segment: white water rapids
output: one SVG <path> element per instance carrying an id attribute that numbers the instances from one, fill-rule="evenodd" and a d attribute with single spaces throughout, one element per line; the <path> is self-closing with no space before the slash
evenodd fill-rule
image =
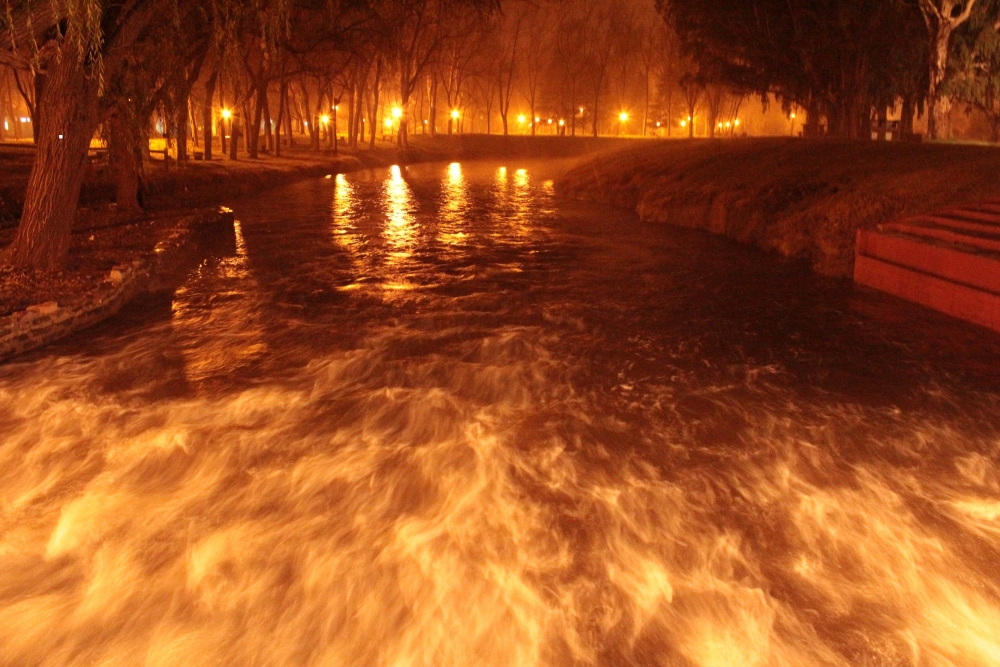
<path id="1" fill-rule="evenodd" d="M 838 281 L 813 277 L 803 267 L 692 232 L 644 225 L 625 215 L 559 201 L 553 194 L 551 165 L 452 164 L 396 169 L 304 183 L 234 204 L 238 219 L 235 249 L 209 255 L 169 298 L 149 298 L 113 322 L 0 369 L 0 666 L 341 666 L 404 667 L 626 665 L 685 667 L 847 666 L 980 667 L 1000 664 L 1000 347 L 996 336 Z"/>

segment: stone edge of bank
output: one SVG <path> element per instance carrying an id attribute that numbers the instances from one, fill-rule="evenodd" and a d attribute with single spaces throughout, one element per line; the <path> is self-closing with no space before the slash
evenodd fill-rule
<path id="1" fill-rule="evenodd" d="M 137 295 L 154 287 L 158 279 L 174 268 L 199 233 L 223 230 L 235 222 L 232 211 L 221 209 L 199 210 L 183 214 L 151 251 L 129 263 L 115 266 L 104 280 L 84 293 L 75 295 L 63 303 L 38 304 L 0 319 L 0 363 L 8 361 L 17 356 L 44 346 L 95 325 L 114 315 Z"/>

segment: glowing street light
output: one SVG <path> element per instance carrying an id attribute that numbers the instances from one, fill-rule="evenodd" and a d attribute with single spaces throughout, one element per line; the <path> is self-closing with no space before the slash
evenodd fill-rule
<path id="1" fill-rule="evenodd" d="M 624 112 L 621 112 L 619 116 L 619 120 L 624 123 L 624 122 L 628 121 L 629 117 L 628 113 L 623 111 Z"/>
<path id="2" fill-rule="evenodd" d="M 686 120 L 682 120 L 680 121 L 680 125 L 683 129 L 683 127 L 687 127 L 688 121 Z"/>
<path id="3" fill-rule="evenodd" d="M 403 110 L 399 107 L 394 107 L 392 110 L 392 117 L 397 119 L 401 118 L 403 114 Z"/>
<path id="4" fill-rule="evenodd" d="M 232 112 L 228 109 L 223 109 L 222 108 L 221 113 L 222 118 L 227 120 L 231 118 L 232 114 Z"/>
<path id="5" fill-rule="evenodd" d="M 455 109 L 451 111 L 451 118 L 454 120 L 458 120 L 460 116 L 460 113 L 458 109 Z"/>
<path id="6" fill-rule="evenodd" d="M 384 122 L 385 127 L 391 129 L 393 125 L 393 120 L 390 118 L 386 118 Z"/>
<path id="7" fill-rule="evenodd" d="M 323 125 L 329 124 L 330 120 L 330 116 L 326 115 L 322 115 L 320 119 Z"/>
<path id="8" fill-rule="evenodd" d="M 561 119 L 560 119 L 558 123 L 560 127 L 564 127 L 565 125 L 565 120 Z"/>
<path id="9" fill-rule="evenodd" d="M 523 115 L 519 115 L 518 117 L 518 121 L 520 124 L 524 124 L 526 121 L 526 117 Z"/>

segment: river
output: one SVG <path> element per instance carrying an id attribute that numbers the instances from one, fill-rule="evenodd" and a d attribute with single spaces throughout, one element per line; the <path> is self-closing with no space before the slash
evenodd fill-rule
<path id="1" fill-rule="evenodd" d="M 235 248 L 209 253 L 173 294 L 144 299 L 112 321 L 0 369 L 0 666 L 377 666 L 394 667 L 627 665 L 689 667 L 845 665 L 1000 666 L 1000 337 L 845 282 L 816 277 L 804 266 L 690 230 L 642 224 L 631 215 L 558 199 L 552 183 L 564 164 L 511 162 L 411 166 L 308 181 L 231 203 L 237 218 Z"/>

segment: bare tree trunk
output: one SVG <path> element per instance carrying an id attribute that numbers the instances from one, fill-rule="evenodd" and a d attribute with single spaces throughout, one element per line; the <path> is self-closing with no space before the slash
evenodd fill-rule
<path id="1" fill-rule="evenodd" d="M 377 116 L 378 114 L 382 72 L 382 62 L 380 58 L 376 64 L 376 70 L 373 88 L 373 104 L 371 109 L 369 121 L 371 125 L 370 130 L 370 138 L 369 149 L 375 150 L 377 133 L 379 129 Z"/>
<path id="2" fill-rule="evenodd" d="M 287 111 L 287 81 L 283 75 L 279 84 L 279 107 L 278 116 L 275 126 L 275 132 L 274 153 L 275 157 L 280 157 L 282 148 L 282 137 L 283 125 L 285 122 Z"/>
<path id="3" fill-rule="evenodd" d="M 267 84 L 266 79 L 261 79 L 256 82 L 255 89 L 255 98 L 253 114 L 251 123 L 247 128 L 247 150 L 251 159 L 257 159 L 259 156 L 259 149 L 260 129 L 263 118 L 264 107 L 267 93 Z"/>
<path id="4" fill-rule="evenodd" d="M 286 81 L 284 99 L 286 134 L 288 138 L 288 146 L 291 150 L 295 145 L 295 141 L 292 123 L 292 113 L 290 104 L 291 100 L 289 99 L 290 93 L 290 86 Z"/>
<path id="5" fill-rule="evenodd" d="M 235 114 L 230 117 L 230 126 L 229 155 L 230 159 L 234 161 L 238 159 L 238 150 L 240 134 L 240 126 L 236 115 Z"/>
<path id="6" fill-rule="evenodd" d="M 355 101 L 355 120 L 353 148 L 357 148 L 359 143 L 363 143 L 364 139 L 364 121 L 363 123 L 364 113 L 363 104 L 367 94 L 367 71 L 365 78 L 359 83 L 357 95 Z"/>
<path id="7" fill-rule="evenodd" d="M 909 95 L 903 98 L 901 114 L 900 129 L 901 134 L 905 136 L 913 134 L 914 104 L 913 100 Z"/>
<path id="8" fill-rule="evenodd" d="M 53 60 L 42 95 L 36 99 L 41 121 L 38 131 L 38 148 L 27 187 L 21 221 L 13 241 L 4 254 L 4 261 L 14 266 L 49 270 L 58 268 L 63 264 L 69 248 L 72 228 L 79 197 L 89 145 L 99 122 L 98 85 L 97 77 L 91 76 L 71 47 L 64 47 L 64 53 Z"/>
<path id="9" fill-rule="evenodd" d="M 270 112 L 268 89 L 265 85 L 263 101 L 263 118 L 265 145 L 265 151 L 271 155 L 274 151 L 274 136 L 272 126 L 272 118 Z"/>
<path id="10" fill-rule="evenodd" d="M 942 89 L 946 73 L 951 34 L 957 28 L 969 19 L 977 0 L 919 0 L 919 5 L 931 38 L 928 101 L 929 108 L 928 121 L 928 134 L 931 139 L 940 139 L 942 132 L 948 124 L 951 104 L 949 99 L 943 94 Z"/>
<path id="11" fill-rule="evenodd" d="M 179 93 L 175 111 L 176 136 L 177 140 L 177 158 L 178 164 L 182 164 L 188 160 L 187 142 L 188 134 L 189 96 L 187 92 L 182 90 Z"/>
<path id="12" fill-rule="evenodd" d="M 349 148 L 356 148 L 356 123 L 358 119 L 356 112 L 355 100 L 359 96 L 357 92 L 357 86 L 356 82 L 352 82 L 348 88 L 348 110 L 347 143 Z"/>
<path id="13" fill-rule="evenodd" d="M 189 111 L 190 135 L 193 141 L 195 148 L 200 148 L 200 140 L 198 130 L 197 121 L 195 113 L 194 104 L 189 104 Z"/>
<path id="14" fill-rule="evenodd" d="M 224 156 L 227 152 L 226 124 L 224 116 L 220 115 L 219 124 L 219 131 L 221 150 Z M 222 110 L 226 109 L 222 87 L 220 85 L 219 90 L 219 105 Z"/>
<path id="15" fill-rule="evenodd" d="M 600 92 L 595 93 L 594 103 L 592 125 L 593 135 L 595 138 L 599 136 L 599 110 Z"/>
<path id="16" fill-rule="evenodd" d="M 143 168 L 144 164 L 141 148 L 142 134 L 136 124 L 145 120 L 127 118 L 126 110 L 122 109 L 112 114 L 109 120 L 109 135 L 108 144 L 109 164 L 116 186 L 116 207 L 118 211 L 133 214 L 140 212 L 142 208 L 140 199 Z"/>
<path id="17" fill-rule="evenodd" d="M 429 106 L 429 115 L 428 124 L 430 127 L 430 132 L 432 137 L 437 137 L 437 109 L 438 87 L 438 78 L 435 73 L 431 78 Z"/>
<path id="18" fill-rule="evenodd" d="M 205 96 L 202 111 L 202 117 L 204 137 L 204 159 L 208 161 L 212 160 L 213 154 L 213 114 L 212 103 L 218 78 L 218 69 L 216 66 L 205 83 Z"/>

